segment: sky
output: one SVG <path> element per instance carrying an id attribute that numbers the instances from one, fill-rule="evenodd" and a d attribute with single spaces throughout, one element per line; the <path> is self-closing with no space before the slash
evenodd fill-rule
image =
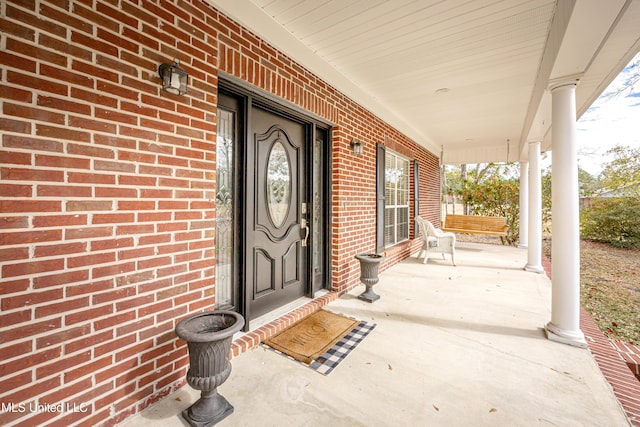
<path id="1" fill-rule="evenodd" d="M 582 116 L 577 124 L 579 157 L 579 166 L 596 177 L 602 170 L 603 165 L 612 160 L 606 156 L 606 151 L 618 144 L 636 148 L 640 147 L 640 81 L 635 84 L 632 89 L 627 88 L 617 95 L 611 95 L 627 85 L 630 78 L 640 72 L 640 52 L 594 103 Z"/>

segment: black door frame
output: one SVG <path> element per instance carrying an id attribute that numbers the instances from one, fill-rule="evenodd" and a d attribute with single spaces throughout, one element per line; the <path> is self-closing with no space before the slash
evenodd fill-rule
<path id="1" fill-rule="evenodd" d="M 305 146 L 307 163 L 305 180 L 306 184 L 306 202 L 309 212 L 313 207 L 312 193 L 313 143 L 318 135 L 322 134 L 325 140 L 323 155 L 321 166 L 323 175 L 322 184 L 323 198 L 332 201 L 332 146 L 331 129 L 333 124 L 299 107 L 234 77 L 220 72 L 218 84 L 219 91 L 239 100 L 240 110 L 239 116 L 241 125 L 238 134 L 237 152 L 238 158 L 236 162 L 238 180 L 237 195 L 246 195 L 246 183 L 249 178 L 246 151 L 245 146 L 252 134 L 251 123 L 251 107 L 255 106 L 304 124 L 306 136 Z M 246 246 L 245 225 L 247 221 L 243 197 L 238 197 L 236 221 L 236 237 L 237 253 L 239 257 L 238 266 L 234 280 L 238 295 L 238 310 L 246 319 L 244 331 L 250 330 L 250 296 L 246 289 L 245 267 L 246 263 Z M 323 236 L 323 275 L 314 274 L 312 263 L 313 250 L 308 250 L 305 261 L 307 265 L 307 288 L 304 295 L 312 298 L 317 290 L 330 289 L 332 252 L 331 247 L 332 224 L 331 203 L 321 203 L 322 214 L 324 221 Z M 309 235 L 309 247 L 314 248 L 313 233 Z M 319 279 L 322 283 L 318 284 Z"/>

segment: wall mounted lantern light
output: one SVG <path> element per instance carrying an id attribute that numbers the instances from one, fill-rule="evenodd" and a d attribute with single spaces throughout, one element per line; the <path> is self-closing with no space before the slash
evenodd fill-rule
<path id="1" fill-rule="evenodd" d="M 351 148 L 354 155 L 361 155 L 363 152 L 362 142 L 355 140 L 351 140 L 350 145 Z"/>
<path id="2" fill-rule="evenodd" d="M 183 95 L 187 93 L 188 87 L 188 75 L 184 70 L 180 68 L 178 59 L 175 59 L 173 64 L 164 63 L 159 66 L 158 73 L 162 81 L 162 89 L 174 95 Z"/>

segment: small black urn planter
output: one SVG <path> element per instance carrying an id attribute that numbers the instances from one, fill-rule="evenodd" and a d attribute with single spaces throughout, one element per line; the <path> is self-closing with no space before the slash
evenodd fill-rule
<path id="1" fill-rule="evenodd" d="M 234 333 L 239 331 L 244 326 L 245 320 L 240 314 L 230 311 L 217 310 L 198 314 L 188 317 L 179 322 L 176 328 L 176 334 L 188 344 L 190 364 L 187 374 L 187 382 L 193 388 L 201 391 L 201 398 L 182 412 L 183 418 L 193 427 L 207 427 L 212 426 L 233 413 L 234 408 L 225 398 L 217 393 L 217 387 L 226 381 L 231 372 L 231 364 L 229 360 L 230 348 Z"/>
<path id="2" fill-rule="evenodd" d="M 380 296 L 372 291 L 372 286 L 379 282 L 378 273 L 378 269 L 381 262 L 384 261 L 384 257 L 377 254 L 358 254 L 354 257 L 359 260 L 361 272 L 360 281 L 366 286 L 366 290 L 357 298 L 372 303 L 380 298 Z"/>

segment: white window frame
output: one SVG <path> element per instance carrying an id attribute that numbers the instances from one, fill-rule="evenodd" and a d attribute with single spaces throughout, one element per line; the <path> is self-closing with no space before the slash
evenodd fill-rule
<path id="1" fill-rule="evenodd" d="M 385 193 L 385 204 L 384 221 L 385 225 L 384 229 L 385 243 L 385 247 L 390 247 L 410 239 L 410 223 L 409 219 L 410 209 L 410 173 L 411 160 L 390 150 L 386 150 L 385 157 L 385 181 L 384 185 Z M 398 163 L 404 163 L 406 176 L 405 181 L 406 185 L 405 189 L 399 188 L 400 180 L 391 178 L 392 170 L 387 168 L 390 159 L 393 164 L 393 169 L 398 171 Z M 398 237 L 398 214 L 401 209 L 406 209 L 406 215 L 407 219 L 406 228 L 406 237 Z M 387 227 L 388 217 L 392 211 L 393 216 L 393 236 L 392 241 L 387 241 Z M 393 185 L 393 200 L 387 200 L 387 188 L 390 183 Z M 405 203 L 398 203 L 400 192 L 406 192 Z M 396 182 L 389 182 L 394 180 Z"/>

